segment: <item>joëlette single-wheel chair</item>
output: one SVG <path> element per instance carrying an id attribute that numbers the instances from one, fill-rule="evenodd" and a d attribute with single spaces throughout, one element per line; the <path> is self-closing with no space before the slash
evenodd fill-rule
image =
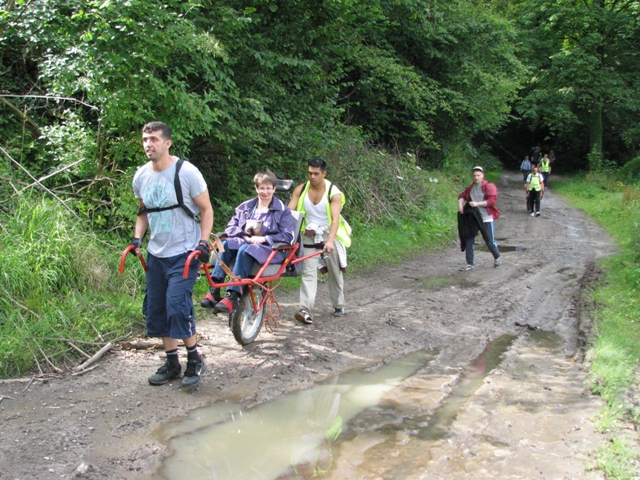
<path id="1" fill-rule="evenodd" d="M 281 282 L 282 277 L 300 276 L 303 261 L 317 255 L 323 254 L 324 250 L 318 250 L 306 256 L 302 256 L 302 240 L 300 230 L 302 225 L 303 217 L 300 212 L 292 211 L 295 222 L 295 230 L 298 234 L 292 244 L 282 243 L 274 244 L 267 260 L 264 264 L 254 263 L 249 278 L 234 278 L 230 276 L 229 281 L 221 283 L 212 283 L 210 272 L 214 265 L 208 264 L 202 264 L 200 268 L 212 288 L 220 288 L 234 286 L 241 286 L 243 292 L 238 307 L 229 313 L 229 326 L 237 342 L 243 346 L 254 341 L 264 324 L 266 331 L 272 332 L 280 326 L 277 317 L 281 315 L 281 308 L 274 296 L 274 292 Z M 277 192 L 290 192 L 294 182 L 290 180 L 278 180 L 276 187 Z M 188 277 L 189 267 L 201 252 L 195 249 L 188 255 L 183 274 L 184 278 Z M 124 272 L 125 259 L 129 253 L 133 253 L 134 246 L 130 245 L 123 251 L 120 261 L 120 274 Z M 222 247 L 220 240 L 225 238 L 225 234 L 214 236 L 213 248 L 220 252 Z M 286 259 L 281 263 L 273 263 L 276 252 L 282 252 Z M 140 255 L 139 259 L 146 272 L 146 265 L 144 259 Z M 233 268 L 233 264 L 228 266 L 229 271 Z M 214 253 L 211 258 L 216 259 Z"/>

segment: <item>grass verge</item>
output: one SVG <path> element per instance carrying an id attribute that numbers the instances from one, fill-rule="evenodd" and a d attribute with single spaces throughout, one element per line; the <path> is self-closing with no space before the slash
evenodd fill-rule
<path id="1" fill-rule="evenodd" d="M 2 268 L 0 278 L 0 377 L 20 375 L 30 372 L 42 373 L 66 371 L 79 363 L 78 359 L 99 350 L 105 343 L 121 338 L 135 329 L 140 310 L 136 297 L 144 276 L 133 268 L 123 276 L 117 274 L 118 251 L 87 232 L 82 223 L 59 204 L 34 195 L 21 198 L 9 215 L 3 215 L 0 224 L 0 264 Z"/>
<path id="2" fill-rule="evenodd" d="M 592 294 L 597 306 L 594 320 L 595 330 L 587 357 L 590 363 L 590 389 L 604 399 L 605 405 L 597 420 L 597 426 L 610 437 L 610 441 L 600 446 L 597 453 L 597 467 L 605 471 L 607 478 L 616 479 L 636 479 L 640 470 L 640 443 L 637 432 L 640 427 L 640 301 L 637 296 L 640 285 L 640 187 L 636 185 L 626 185 L 605 174 L 578 177 L 554 182 L 554 190 L 564 196 L 573 206 L 582 210 L 603 226 L 614 239 L 619 247 L 619 253 L 602 261 L 606 280 L 596 287 Z"/>

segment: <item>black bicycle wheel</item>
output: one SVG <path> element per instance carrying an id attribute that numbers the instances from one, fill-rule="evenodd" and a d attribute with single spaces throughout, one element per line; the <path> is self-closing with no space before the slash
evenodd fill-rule
<path id="1" fill-rule="evenodd" d="M 239 305 L 230 315 L 230 319 L 231 329 L 235 339 L 240 345 L 244 346 L 254 341 L 260 331 L 263 323 L 264 311 L 264 305 L 258 312 L 254 312 L 249 289 L 245 287 L 245 293 L 240 297 Z M 252 289 L 256 304 L 260 304 L 264 293 L 262 288 L 257 287 Z"/>

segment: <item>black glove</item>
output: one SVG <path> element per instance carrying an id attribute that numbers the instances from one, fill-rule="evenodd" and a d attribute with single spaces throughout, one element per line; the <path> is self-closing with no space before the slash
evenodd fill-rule
<path id="1" fill-rule="evenodd" d="M 201 251 L 202 252 L 197 258 L 203 263 L 208 264 L 210 259 L 211 247 L 211 246 L 210 242 L 203 240 L 201 240 L 198 245 L 197 249 Z"/>
<path id="2" fill-rule="evenodd" d="M 141 248 L 141 239 L 136 237 L 134 237 L 131 242 L 130 245 L 136 246 L 135 247 L 136 249 Z M 131 253 L 135 255 L 136 254 L 135 250 L 132 250 Z"/>

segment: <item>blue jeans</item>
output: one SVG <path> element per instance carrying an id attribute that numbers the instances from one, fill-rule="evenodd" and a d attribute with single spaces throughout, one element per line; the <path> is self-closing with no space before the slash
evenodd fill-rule
<path id="1" fill-rule="evenodd" d="M 484 225 L 487 230 L 489 241 L 486 243 L 489 250 L 492 254 L 495 259 L 499 258 L 500 254 L 497 243 L 495 242 L 494 235 L 494 222 L 485 222 Z M 470 238 L 466 240 L 465 247 L 465 251 L 466 261 L 468 265 L 474 265 L 474 244 L 475 238 Z"/>
<path id="2" fill-rule="evenodd" d="M 248 278 L 255 260 L 253 257 L 246 253 L 246 249 L 250 244 L 244 244 L 237 250 L 232 250 L 227 248 L 227 242 L 223 240 L 223 246 L 225 247 L 225 251 L 220 254 L 220 259 L 228 266 L 231 262 L 235 261 L 232 271 L 235 275 L 241 278 Z M 226 274 L 219 261 L 217 259 L 211 274 L 212 278 L 217 278 L 224 279 Z M 242 290 L 240 286 L 231 286 L 226 289 L 229 290 L 234 290 L 242 294 Z"/>

